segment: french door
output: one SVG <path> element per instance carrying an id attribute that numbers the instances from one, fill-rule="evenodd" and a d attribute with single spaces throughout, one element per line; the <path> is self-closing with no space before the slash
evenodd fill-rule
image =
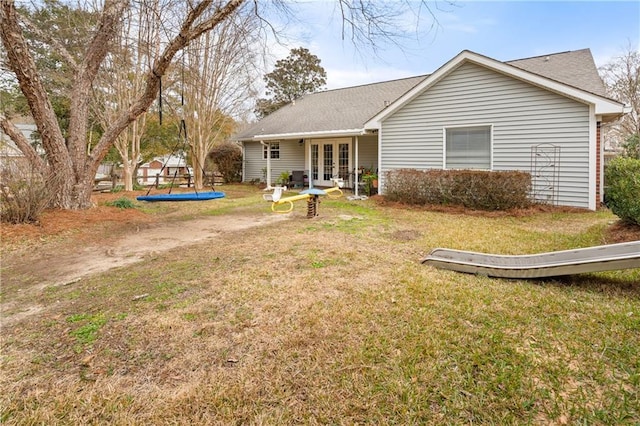
<path id="1" fill-rule="evenodd" d="M 343 140 L 339 141 L 333 140 L 325 141 L 313 141 L 311 144 L 311 169 L 313 184 L 319 186 L 333 186 L 332 178 L 342 178 L 345 182 L 349 182 L 349 175 L 351 156 L 351 144 L 350 140 Z"/>

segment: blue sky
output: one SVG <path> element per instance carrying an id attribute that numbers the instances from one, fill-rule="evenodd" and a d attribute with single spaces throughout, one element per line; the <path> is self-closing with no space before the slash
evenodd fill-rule
<path id="1" fill-rule="evenodd" d="M 437 20 L 437 25 L 428 31 L 433 18 L 423 10 L 419 26 L 413 21 L 413 15 L 402 22 L 409 32 L 409 36 L 399 41 L 403 48 L 386 44 L 377 54 L 366 48 L 356 49 L 349 40 L 341 41 L 341 20 L 333 0 L 307 0 L 293 6 L 300 21 L 287 29 L 289 45 L 276 50 L 276 58 L 286 57 L 290 47 L 304 46 L 321 59 L 328 76 L 327 85 L 329 89 L 431 73 L 461 51 L 466 49 L 503 61 L 585 48 L 590 48 L 597 65 L 601 66 L 626 50 L 628 46 L 640 51 L 640 1 L 456 1 L 454 5 L 441 1 L 428 3 Z"/>

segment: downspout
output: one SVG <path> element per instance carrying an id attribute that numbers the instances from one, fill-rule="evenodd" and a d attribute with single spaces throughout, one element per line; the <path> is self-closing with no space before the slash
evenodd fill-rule
<path id="1" fill-rule="evenodd" d="M 377 136 L 378 138 L 378 159 L 377 172 L 379 183 L 378 190 L 378 194 L 382 195 L 384 192 L 384 185 L 385 183 L 383 178 L 382 169 L 382 134 L 383 130 L 382 128 L 382 124 L 380 124 Z"/>
<path id="2" fill-rule="evenodd" d="M 242 155 L 242 182 L 246 182 L 246 148 L 245 143 L 246 142 L 242 141 L 241 149 Z"/>
<path id="3" fill-rule="evenodd" d="M 267 153 L 266 182 L 266 186 L 265 190 L 272 190 L 273 188 L 271 185 L 271 153 L 270 144 L 266 143 L 265 142 L 261 140 L 260 142 L 263 147 L 264 145 L 267 149 Z"/>
<path id="4" fill-rule="evenodd" d="M 597 151 L 596 130 L 597 123 L 595 113 L 595 105 L 589 105 L 589 144 L 588 153 L 589 151 L 588 160 L 588 209 L 595 211 L 597 209 L 596 200 L 596 175 L 598 171 L 596 165 L 598 153 Z"/>

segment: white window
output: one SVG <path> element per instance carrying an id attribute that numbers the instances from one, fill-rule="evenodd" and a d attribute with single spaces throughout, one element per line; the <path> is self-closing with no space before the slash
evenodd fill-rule
<path id="1" fill-rule="evenodd" d="M 445 128 L 445 169 L 491 169 L 491 162 L 492 130 L 490 125 L 485 126 Z"/>
<path id="2" fill-rule="evenodd" d="M 265 145 L 263 147 L 263 159 L 267 159 L 267 156 L 269 151 L 268 146 L 270 146 L 271 159 L 279 159 L 280 157 L 280 151 L 279 142 L 272 142 Z"/>

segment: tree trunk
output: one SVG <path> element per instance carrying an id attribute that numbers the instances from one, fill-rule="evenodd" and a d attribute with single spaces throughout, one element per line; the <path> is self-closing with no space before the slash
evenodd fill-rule
<path id="1" fill-rule="evenodd" d="M 128 160 L 123 162 L 123 174 L 124 190 L 127 191 L 133 191 L 133 172 L 132 170 L 133 166 L 131 161 L 129 160 Z"/>
<path id="2" fill-rule="evenodd" d="M 20 88 L 26 99 L 42 140 L 50 170 L 56 176 L 49 184 L 56 195 L 52 206 L 67 209 L 85 209 L 91 207 L 91 194 L 97 169 L 120 133 L 152 104 L 158 91 L 160 78 L 167 70 L 177 52 L 187 46 L 189 42 L 214 28 L 237 10 L 247 0 L 230 0 L 218 7 L 210 0 L 201 1 L 190 8 L 177 35 L 168 41 L 167 46 L 148 72 L 143 90 L 129 108 L 120 114 L 105 131 L 91 153 L 87 153 L 88 112 L 91 87 L 115 37 L 122 13 L 128 5 L 127 0 L 105 0 L 96 30 L 77 69 L 72 87 L 69 130 L 69 140 L 65 141 L 49 98 L 40 78 L 35 62 L 24 37 L 14 2 L 10 0 L 1 0 L 0 5 L 0 39 L 5 50 L 9 68 L 15 73 Z M 35 169 L 42 169 L 42 165 L 29 152 L 25 153 Z M 209 8 L 214 10 L 211 16 L 198 22 Z"/>
<path id="3" fill-rule="evenodd" d="M 193 166 L 194 174 L 194 186 L 196 190 L 202 190 L 204 187 L 203 170 L 204 166 L 204 162 L 206 159 L 206 155 L 203 155 L 201 150 L 192 150 L 192 155 L 194 167 Z"/>

